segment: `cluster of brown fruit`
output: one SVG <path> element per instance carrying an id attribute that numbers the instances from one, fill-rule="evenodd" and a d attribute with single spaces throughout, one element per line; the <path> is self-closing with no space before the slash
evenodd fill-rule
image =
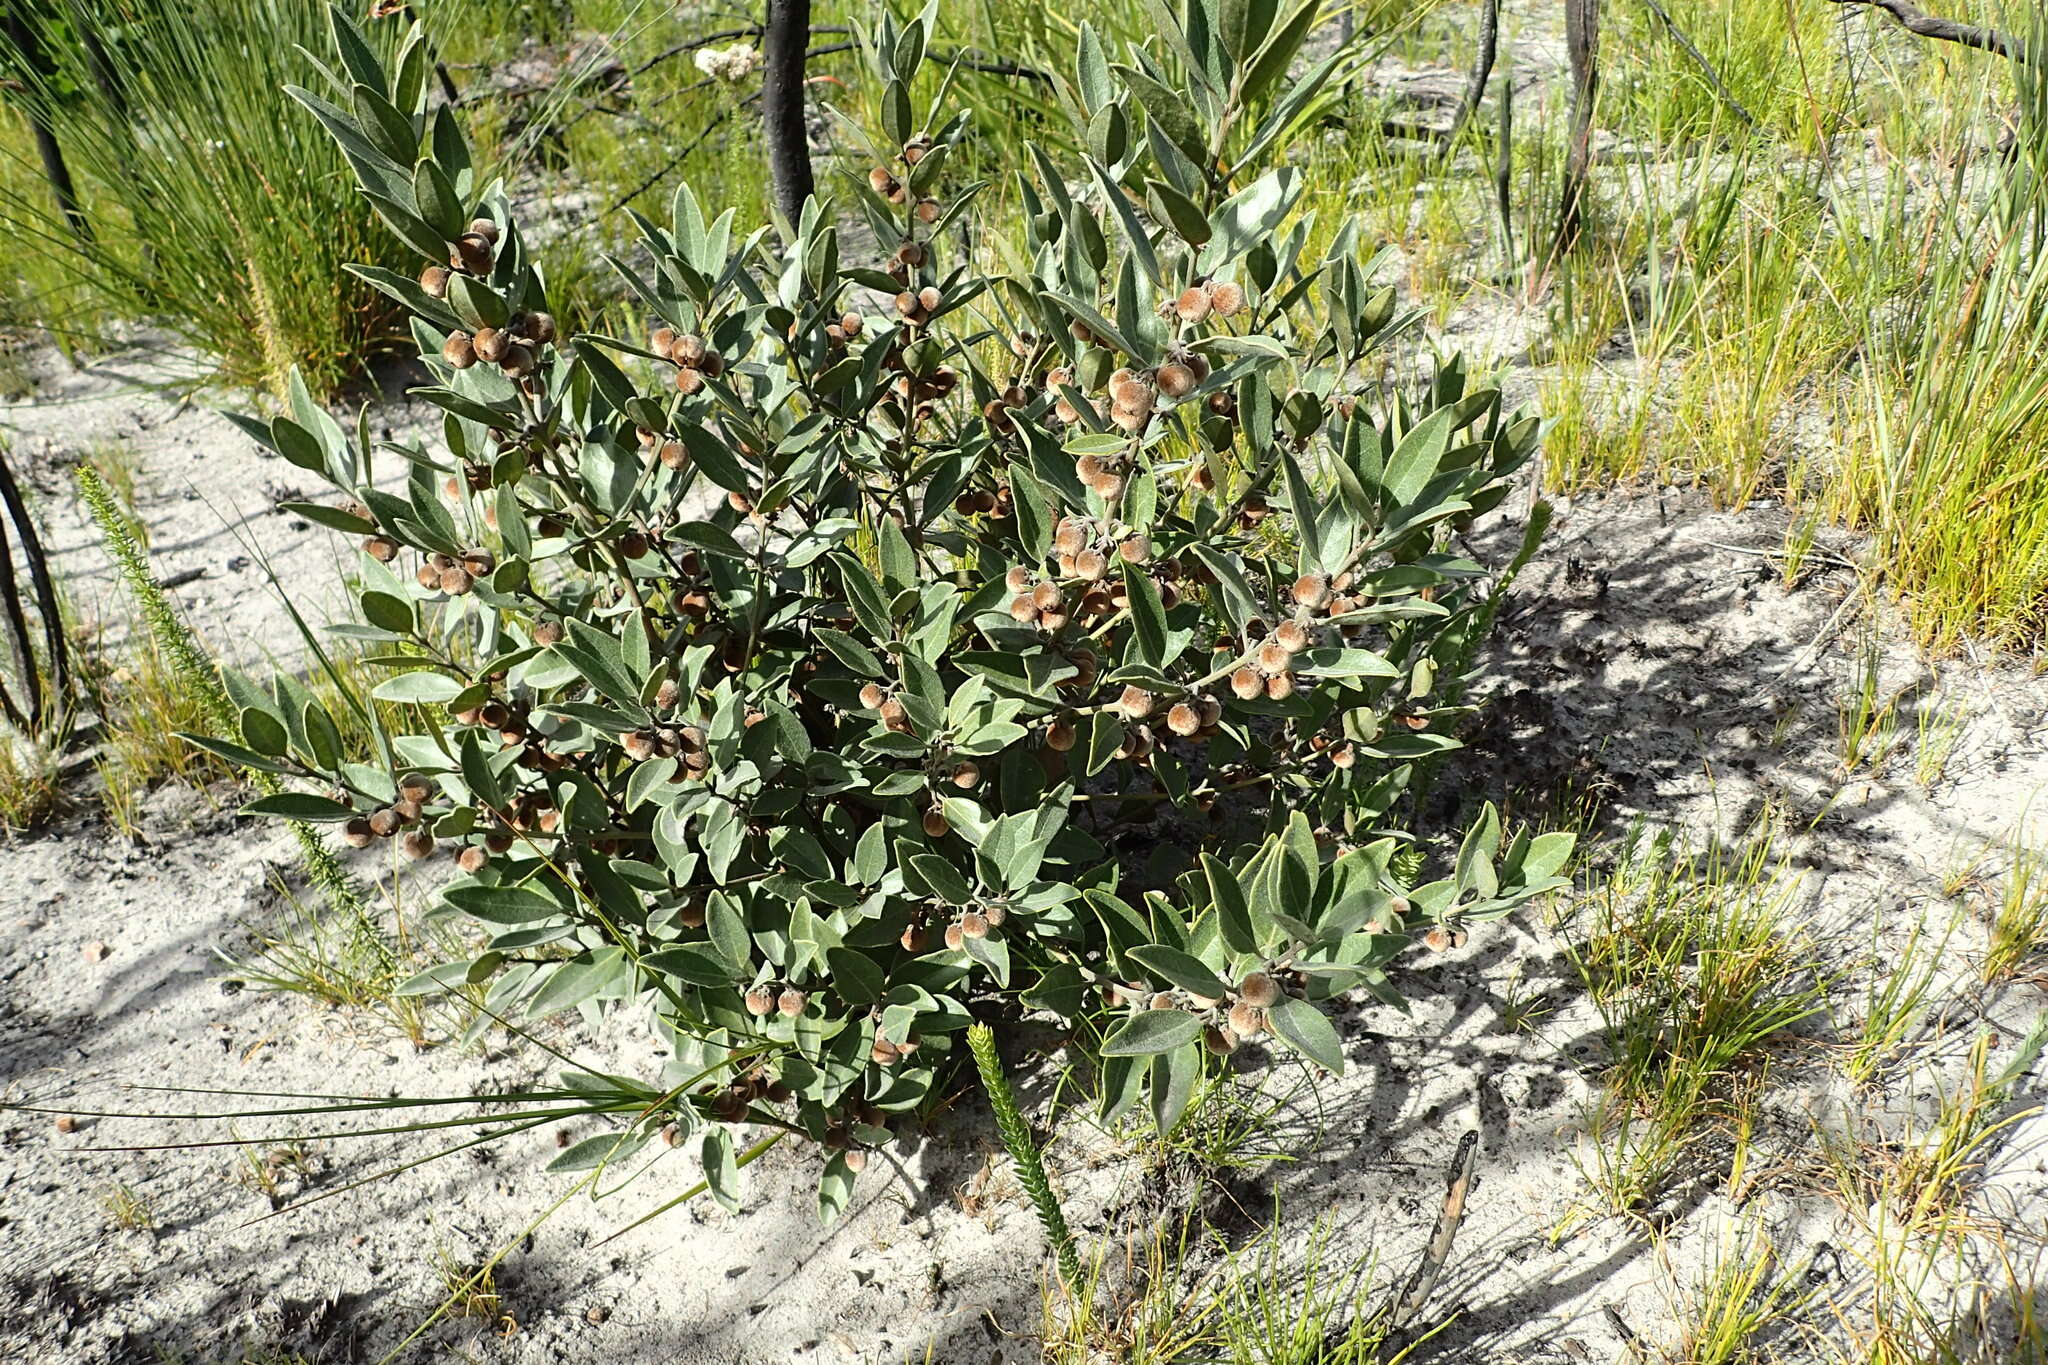
<path id="1" fill-rule="evenodd" d="M 628 733 L 621 738 L 620 747 L 633 762 L 644 762 L 663 757 L 679 758 L 677 777 L 681 780 L 701 780 L 709 773 L 710 763 L 704 731 L 694 724 L 677 727 L 652 727 Z"/>
<path id="2" fill-rule="evenodd" d="M 755 1067 L 720 1087 L 707 1087 L 698 1091 L 699 1096 L 709 1096 L 709 1107 L 714 1116 L 724 1122 L 737 1122 L 743 1119 L 754 1102 L 763 1100 L 779 1104 L 793 1099 L 794 1091 L 785 1083 L 769 1076 L 763 1068 Z"/>
<path id="3" fill-rule="evenodd" d="M 872 189 L 892 204 L 900 205 L 907 200 L 907 188 L 887 166 L 874 166 L 869 173 L 869 182 Z M 920 133 L 910 138 L 901 149 L 901 158 L 907 166 L 915 166 L 930 150 L 934 142 L 928 134 Z M 935 202 L 931 218 L 921 218 L 927 222 L 935 221 L 937 216 Z M 920 210 L 924 203 L 933 201 L 920 201 Z"/>
<path id="4" fill-rule="evenodd" d="M 913 1032 L 902 1043 L 895 1043 L 878 1035 L 871 1047 L 870 1059 L 880 1066 L 892 1066 L 898 1061 L 914 1055 L 921 1045 L 921 1039 Z"/>
<path id="5" fill-rule="evenodd" d="M 784 1104 L 795 1098 L 795 1091 L 785 1082 L 769 1074 L 765 1067 L 755 1066 L 721 1086 L 705 1086 L 695 1091 L 714 1117 L 723 1122 L 736 1123 L 745 1120 L 753 1103 Z M 857 1123 L 876 1128 L 884 1127 L 888 1116 L 877 1105 L 860 1099 L 828 1112 L 823 1144 L 830 1150 L 843 1151 L 847 1168 L 856 1173 L 865 1167 L 867 1152 L 853 1145 L 852 1125 Z M 661 1131 L 662 1140 L 673 1148 L 685 1141 L 688 1130 L 679 1123 L 669 1123 Z M 903 1045 L 894 1055 L 906 1055 L 915 1050 L 915 1041 Z"/>
<path id="6" fill-rule="evenodd" d="M 1266 971 L 1255 970 L 1245 974 L 1236 989 L 1221 998 L 1198 995 L 1188 991 L 1157 991 L 1146 985 L 1111 983 L 1103 989 L 1110 1007 L 1183 1010 L 1210 1017 L 1204 1028 L 1204 1042 L 1211 1052 L 1221 1055 L 1234 1051 L 1241 1042 L 1254 1039 L 1268 1031 L 1268 1010 L 1284 998 L 1280 983 Z"/>
<path id="7" fill-rule="evenodd" d="M 1003 520 L 1011 515 L 1013 508 L 1013 497 L 1008 485 L 999 485 L 992 489 L 969 489 L 957 495 L 954 502 L 954 510 L 962 516 L 984 515 Z"/>
<path id="8" fill-rule="evenodd" d="M 1123 367 L 1110 372 L 1104 384 L 1110 401 L 1108 416 L 1111 423 L 1127 435 L 1142 434 L 1159 408 L 1161 397 L 1175 403 L 1191 394 L 1212 373 L 1208 360 L 1199 353 L 1176 348 L 1160 366 L 1144 371 Z M 1062 422 L 1071 425 L 1081 421 L 1081 412 L 1069 396 L 1076 391 L 1076 374 L 1072 367 L 1058 366 L 1047 372 L 1046 383 L 1061 395 L 1054 404 L 1054 413 Z M 1090 488 L 1106 498 L 1114 498 L 1119 484 L 1108 489 L 1090 481 Z M 1083 397 L 1092 416 L 1100 418 L 1103 412 L 1094 400 Z M 1113 472 L 1097 477 L 1114 478 Z"/>
<path id="9" fill-rule="evenodd" d="M 450 247 L 447 266 L 430 264 L 421 270 L 417 281 L 424 292 L 437 300 L 446 298 L 452 273 L 457 272 L 479 276 L 487 274 L 495 264 L 495 247 L 501 236 L 500 226 L 490 219 L 480 217 L 471 220 L 467 228 Z"/>
<path id="10" fill-rule="evenodd" d="M 916 403 L 916 419 L 921 422 L 931 417 L 933 402 L 951 395 L 959 385 L 959 371 L 949 366 L 938 366 L 926 374 L 913 373 L 905 363 L 905 358 L 899 350 L 888 357 L 888 364 L 902 371 L 894 382 L 893 393 L 897 400 Z"/>
<path id="11" fill-rule="evenodd" d="M 829 348 L 835 354 L 843 351 L 850 342 L 862 335 L 864 328 L 864 319 L 856 312 L 846 311 L 837 320 L 826 325 L 825 332 Z"/>
<path id="12" fill-rule="evenodd" d="M 868 173 L 868 186 L 894 205 L 902 204 L 907 191 L 887 166 L 878 166 Z M 901 153 L 905 166 L 914 166 L 924 159 L 924 154 L 932 148 L 932 135 L 928 133 L 915 133 L 903 146 Z"/>
<path id="13" fill-rule="evenodd" d="M 1000 905 L 988 905 L 979 910 L 968 910 L 955 914 L 941 934 L 947 950 L 960 951 L 968 940 L 984 940 L 995 936 L 1007 920 L 1007 909 Z M 926 908 L 919 907 L 899 938 L 899 945 L 907 952 L 922 953 L 929 949 L 934 918 Z"/>
<path id="14" fill-rule="evenodd" d="M 481 832 L 481 843 L 464 848 L 457 863 L 465 873 L 475 873 L 487 863 L 489 855 L 503 854 L 511 849 L 520 835 L 554 835 L 560 827 L 561 812 L 545 789 L 529 789 L 517 793 L 502 812 L 492 814 L 489 826 Z M 593 841 L 593 847 L 607 846 L 607 841 Z M 608 846 L 616 849 L 617 844 L 612 842 Z"/>
<path id="15" fill-rule="evenodd" d="M 650 347 L 656 354 L 678 366 L 673 384 L 677 392 L 686 396 L 697 394 L 706 378 L 717 379 L 725 369 L 725 358 L 701 337 L 692 333 L 679 334 L 666 327 L 655 329 L 650 337 Z"/>
<path id="16" fill-rule="evenodd" d="M 473 275 L 488 274 L 495 262 L 495 248 L 501 236 L 500 226 L 490 219 L 479 217 L 471 221 L 467 229 L 453 244 L 449 258 L 449 267 Z"/>
<path id="17" fill-rule="evenodd" d="M 886 728 L 893 732 L 907 734 L 913 732 L 907 709 L 900 701 L 891 696 L 883 686 L 875 682 L 868 682 L 860 691 L 859 698 L 864 708 L 877 711 Z"/>
<path id="18" fill-rule="evenodd" d="M 674 471 L 685 470 L 691 463 L 687 449 L 683 443 L 658 432 L 645 428 L 637 428 L 637 438 L 645 459 L 650 463 L 657 460 L 665 467 Z"/>
<path id="19" fill-rule="evenodd" d="M 1015 431 L 1015 420 L 1010 416 L 1011 412 L 1024 408 L 1031 400 L 1032 394 L 1024 385 L 1012 383 L 982 406 L 982 415 L 993 431 L 1000 435 L 1009 435 Z"/>
<path id="20" fill-rule="evenodd" d="M 397 781 L 395 801 L 364 816 L 352 817 L 342 825 L 342 838 L 350 847 L 363 848 L 378 840 L 402 834 L 400 847 L 407 857 L 416 860 L 430 856 L 435 846 L 433 835 L 421 826 L 425 804 L 433 795 L 430 780 L 420 773 L 411 773 Z"/>
<path id="21" fill-rule="evenodd" d="M 522 699 L 508 702 L 493 698 L 453 713 L 456 723 L 496 731 L 501 748 L 522 748 L 516 760 L 520 766 L 543 772 L 557 771 L 569 762 L 564 756 L 547 749 L 547 737 L 530 725 L 530 704 Z"/>
<path id="22" fill-rule="evenodd" d="M 464 595 L 473 591 L 476 580 L 492 573 L 496 567 L 495 556 L 487 550 L 472 549 L 458 558 L 437 552 L 429 554 L 416 573 L 416 582 L 427 591 L 441 591 L 453 595 Z"/>
<path id="23" fill-rule="evenodd" d="M 1246 624 L 1247 639 L 1259 641 L 1247 660 L 1232 672 L 1229 683 L 1234 694 L 1245 701 L 1262 696 L 1279 701 L 1293 695 L 1297 685 L 1294 671 L 1296 657 L 1316 642 L 1312 630 L 1318 617 L 1344 614 L 1356 605 L 1348 598 L 1337 596 L 1331 578 L 1313 573 L 1300 576 L 1289 591 L 1298 611 L 1269 631 L 1257 617 Z M 1243 648 L 1236 639 L 1226 636 L 1218 641 L 1217 650 L 1227 652 Z M 1349 574 L 1335 581 L 1348 587 Z"/>
<path id="24" fill-rule="evenodd" d="M 785 1018 L 796 1018 L 804 1012 L 809 998 L 805 992 L 793 985 L 786 985 L 779 993 L 766 983 L 753 986 L 744 996 L 744 1004 L 749 1013 L 757 1017 L 765 1017 L 778 1012 Z"/>
<path id="25" fill-rule="evenodd" d="M 917 290 L 904 289 L 895 296 L 894 303 L 898 314 L 913 327 L 919 327 L 929 322 L 943 308 L 944 298 L 937 286 L 927 285 Z"/>
<path id="26" fill-rule="evenodd" d="M 1085 625 L 1099 621 L 1128 606 L 1128 589 L 1122 578 L 1111 579 L 1112 555 L 1123 563 L 1139 567 L 1150 562 L 1153 548 L 1143 533 L 1114 534 L 1111 525 L 1093 518 L 1068 516 L 1061 521 L 1054 538 L 1056 575 L 1042 578 L 1026 565 L 1013 565 L 1006 573 L 1005 584 L 1015 595 L 1008 606 L 1011 617 L 1022 624 L 1034 624 L 1050 634 L 1063 630 L 1076 617 Z M 1169 575 L 1158 578 L 1162 601 L 1169 609 L 1180 600 Z"/>
<path id="27" fill-rule="evenodd" d="M 1214 734 L 1221 720 L 1221 703 L 1212 696 L 1196 693 L 1174 702 L 1165 709 L 1164 724 L 1169 731 L 1180 738 L 1206 738 Z M 1158 715 L 1161 699 L 1149 690 L 1128 684 L 1111 708 L 1140 730 L 1146 729 L 1140 724 Z"/>
<path id="28" fill-rule="evenodd" d="M 498 365 L 503 373 L 512 379 L 524 379 L 538 369 L 540 348 L 556 340 L 557 328 L 553 316 L 545 312 L 515 313 L 503 328 L 479 327 L 474 335 L 458 330 L 450 333 L 443 345 L 442 358 L 454 369 L 465 370 L 480 362 Z"/>
<path id="29" fill-rule="evenodd" d="M 467 494 L 488 491 L 496 484 L 491 466 L 486 463 L 463 461 L 461 475 L 448 475 L 443 482 L 443 491 L 450 503 L 460 505 Z M 495 505 L 486 505 L 483 512 L 487 524 L 496 528 Z"/>
<path id="30" fill-rule="evenodd" d="M 1160 311 L 1163 316 L 1173 317 L 1186 324 L 1197 324 L 1213 316 L 1228 319 L 1243 310 L 1246 300 L 1242 286 L 1226 281 L 1203 281 L 1186 289 L 1174 299 L 1162 303 Z"/>

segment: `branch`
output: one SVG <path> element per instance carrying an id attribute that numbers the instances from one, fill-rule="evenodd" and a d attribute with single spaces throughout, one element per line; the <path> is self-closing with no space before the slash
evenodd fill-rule
<path id="1" fill-rule="evenodd" d="M 1436 1227 L 1403 1290 L 1388 1307 L 1383 1321 L 1388 1333 L 1383 1353 L 1404 1339 L 1404 1331 L 1426 1305 L 1442 1273 L 1463 1219 L 1476 1163 L 1479 1133 L 1469 1129 L 1462 1137 L 1447 1170 L 1447 1189 Z"/>
<path id="2" fill-rule="evenodd" d="M 1592 126 L 1598 87 L 1598 43 L 1601 0 L 1564 0 L 1566 43 L 1572 90 L 1566 161 L 1561 183 L 1559 220 L 1545 271 L 1578 244 L 1583 222 L 1583 198 L 1592 157 Z"/>
<path id="3" fill-rule="evenodd" d="M 1950 42 L 2000 55 L 2017 62 L 2033 64 L 2035 60 L 2022 44 L 1998 30 L 1931 16 L 1900 0 L 1830 0 L 1836 5 L 1865 5 L 1882 10 L 1903 28 L 1921 37 Z"/>
<path id="4" fill-rule="evenodd" d="M 1476 114 L 1496 59 L 1498 36 L 1499 0 L 1486 0 L 1481 12 L 1477 49 L 1467 84 L 1447 141 L 1454 142 Z"/>

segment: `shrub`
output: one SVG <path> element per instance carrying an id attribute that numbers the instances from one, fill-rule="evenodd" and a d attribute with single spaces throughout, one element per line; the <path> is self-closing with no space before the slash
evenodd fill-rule
<path id="1" fill-rule="evenodd" d="M 1144 1099 L 1171 1126 L 1208 1056 L 1268 1035 L 1332 1072 L 1344 1058 L 1319 1004 L 1359 987 L 1394 1000 L 1386 966 L 1421 934 L 1445 936 L 1556 885 L 1569 836 L 1513 839 L 1487 806 L 1440 879 L 1414 884 L 1436 847 L 1391 829 L 1413 774 L 1454 745 L 1466 674 L 1495 599 L 1480 565 L 1451 549 L 1452 532 L 1499 503 L 1539 431 L 1449 364 L 1420 392 L 1387 397 L 1366 367 L 1398 323 L 1347 225 L 1316 258 L 1291 171 L 1261 168 L 1340 57 L 1283 86 L 1313 6 L 1284 23 L 1169 36 L 1177 68 L 1136 50 L 1118 66 L 1085 28 L 1067 97 L 1094 153 L 1078 186 L 1043 159 L 1017 181 L 1021 242 L 968 218 L 982 184 L 947 187 L 944 169 L 969 120 L 911 112 L 903 79 L 922 59 L 925 23 L 882 23 L 868 53 L 887 114 L 872 165 L 840 192 L 884 260 L 847 261 L 862 234 L 811 201 L 786 245 L 705 217 L 686 187 L 662 224 L 636 216 L 645 256 L 617 268 L 651 320 L 646 339 L 565 334 L 500 189 L 479 184 L 452 114 L 429 110 L 417 68 L 390 77 L 340 15 L 334 99 L 295 92 L 334 133 L 380 213 L 426 260 L 418 274 L 357 271 L 408 309 L 443 420 L 439 448 L 388 447 L 409 469 L 403 494 L 376 486 L 366 424 L 350 433 L 307 401 L 252 433 L 347 495 L 303 512 L 363 540 L 357 635 L 393 673 L 372 694 L 415 718 L 379 765 L 334 763 L 331 718 L 293 683 L 243 697 L 244 760 L 326 784 L 255 801 L 249 811 L 336 822 L 351 844 L 396 840 L 415 859 L 455 850 L 461 874 L 441 895 L 488 935 L 477 956 L 426 972 L 411 989 L 490 980 L 488 1009 L 510 1017 L 638 1003 L 674 1049 L 657 1084 L 606 1076 L 632 1126 L 566 1154 L 583 1166 L 702 1131 L 712 1192 L 729 1197 L 734 1122 L 804 1134 L 832 1149 L 820 1197 L 831 1212 L 890 1119 L 927 1106 L 975 1017 L 1046 1010 L 1098 1045 L 1101 1102 L 1115 1116 Z"/>

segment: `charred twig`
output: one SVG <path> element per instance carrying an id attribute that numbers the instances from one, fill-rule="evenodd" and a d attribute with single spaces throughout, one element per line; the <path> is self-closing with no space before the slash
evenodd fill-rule
<path id="1" fill-rule="evenodd" d="M 1598 85 L 1599 0 L 1565 0 L 1566 38 L 1572 85 L 1572 102 L 1558 226 L 1551 253 L 1553 263 L 1577 243 L 1583 223 L 1583 198 L 1591 161 L 1592 122 Z"/>
<path id="2" fill-rule="evenodd" d="M 1446 140 L 1452 144 L 1476 115 L 1496 59 L 1498 39 L 1499 0 L 1486 0 L 1481 9 L 1478 43 L 1473 66 L 1457 113 Z"/>
<path id="3" fill-rule="evenodd" d="M 742 38 L 760 38 L 763 33 L 762 25 L 746 25 L 703 34 L 673 45 L 631 70 L 630 75 L 636 77 L 677 56 L 708 46 L 713 43 Z M 849 30 L 843 26 L 814 26 L 809 29 L 810 35 L 829 34 L 846 34 Z"/>
<path id="4" fill-rule="evenodd" d="M 1919 36 L 1991 52 L 2017 62 L 2033 64 L 2035 59 L 2019 41 L 1993 28 L 1966 24 L 1929 15 L 1902 0 L 1830 0 L 1836 5 L 1863 5 L 1881 10 L 1904 29 Z"/>
<path id="5" fill-rule="evenodd" d="M 1641 1361 L 1646 1357 L 1645 1347 L 1640 1337 L 1628 1324 L 1617 1309 L 1610 1305 L 1602 1305 L 1602 1312 L 1609 1325 L 1623 1345 L 1627 1361 Z"/>
<path id="6" fill-rule="evenodd" d="M 1380 131 L 1383 137 L 1433 143 L 1449 148 L 1456 131 L 1393 119 L 1381 120 Z"/>
<path id="7" fill-rule="evenodd" d="M 1437 1224 L 1417 1264 L 1400 1294 L 1391 1302 L 1385 1313 L 1386 1339 L 1380 1350 L 1382 1359 L 1405 1338 L 1405 1331 L 1426 1305 L 1443 1272 L 1466 1209 L 1478 1151 L 1479 1133 L 1476 1129 L 1465 1132 L 1447 1169 L 1447 1189 Z"/>
<path id="8" fill-rule="evenodd" d="M 1028 79 L 1048 84 L 1052 84 L 1052 77 L 1042 70 L 1003 60 L 978 57 L 965 50 L 942 52 L 934 50 L 931 55 L 933 61 L 946 65 L 957 65 L 965 69 L 984 74 Z"/>
<path id="9" fill-rule="evenodd" d="M 19 706 L 0 679 L 0 714 L 18 730 L 28 734 L 35 728 L 30 718 L 41 711 L 40 678 L 21 601 L 4 520 L 0 520 L 0 613 L 4 613 L 13 658 L 26 700 L 26 710 Z"/>
<path id="10" fill-rule="evenodd" d="M 36 88 L 21 105 L 60 215 L 80 242 L 90 247 L 94 233 L 81 205 L 72 176 L 41 99 L 43 91 Z M 0 34 L 31 81 L 38 85 L 51 77 L 36 31 L 25 16 L 27 7 L 16 0 L 0 0 Z"/>
<path id="11" fill-rule="evenodd" d="M 14 525 L 42 624 L 47 665 L 55 694 L 46 710 L 42 703 L 32 653 L 24 673 L 24 686 L 30 697 L 28 716 L 37 725 L 63 712 L 71 693 L 71 671 L 54 581 L 38 534 L 4 454 L 0 452 L 0 504 Z M 8 572 L 8 609 L 10 630 L 17 633 L 17 647 L 28 653 L 25 623 L 21 622 L 19 601 L 13 589 L 11 560 Z"/>
<path id="12" fill-rule="evenodd" d="M 713 131 L 736 112 L 757 102 L 760 97 L 757 92 L 723 109 L 707 123 L 695 138 L 631 191 L 614 202 L 606 212 L 613 213 L 630 203 L 651 188 L 674 169 L 703 143 Z"/>
<path id="13" fill-rule="evenodd" d="M 1505 270 L 1512 275 L 1516 272 L 1515 238 L 1512 211 L 1513 127 L 1514 79 L 1511 69 L 1504 78 L 1498 105 L 1498 142 L 1493 176 L 1496 208 L 1501 228 L 1502 258 Z"/>
<path id="14" fill-rule="evenodd" d="M 1698 66 L 1720 98 L 1741 120 L 1752 131 L 1758 131 L 1760 126 L 1756 120 L 1727 85 L 1711 62 L 1679 27 L 1660 0 L 1642 0 L 1685 54 Z"/>

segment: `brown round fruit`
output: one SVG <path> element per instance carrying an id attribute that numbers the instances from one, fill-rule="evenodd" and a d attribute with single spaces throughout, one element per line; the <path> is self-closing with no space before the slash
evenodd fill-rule
<path id="1" fill-rule="evenodd" d="M 474 274 L 484 274 L 490 270 L 494 261 L 494 251 L 491 241 L 479 233 L 465 233 L 458 240 L 450 259 L 450 266 Z"/>
<path id="2" fill-rule="evenodd" d="M 1261 971 L 1253 971 L 1245 976 L 1239 984 L 1237 993 L 1241 1000 L 1257 1008 L 1264 1009 L 1276 1004 L 1280 997 L 1279 987 L 1270 975 Z"/>
<path id="3" fill-rule="evenodd" d="M 478 329 L 474 336 L 473 346 L 477 358 L 488 363 L 498 363 L 504 359 L 513 344 L 504 330 L 485 326 Z"/>

